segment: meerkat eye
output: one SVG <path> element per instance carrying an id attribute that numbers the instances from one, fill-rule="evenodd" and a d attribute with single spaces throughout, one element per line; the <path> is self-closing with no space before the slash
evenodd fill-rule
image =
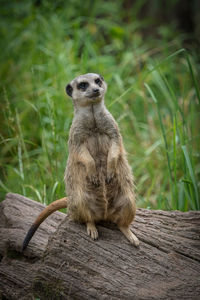
<path id="1" fill-rule="evenodd" d="M 102 82 L 100 78 L 96 78 L 98 79 L 95 79 L 95 83 L 99 85 L 100 87 L 102 84 Z"/>
<path id="2" fill-rule="evenodd" d="M 79 89 L 81 89 L 85 91 L 89 85 L 87 82 L 80 82 L 77 87 Z"/>

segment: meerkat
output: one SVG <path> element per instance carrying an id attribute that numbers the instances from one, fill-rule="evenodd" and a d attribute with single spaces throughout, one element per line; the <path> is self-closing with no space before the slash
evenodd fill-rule
<path id="1" fill-rule="evenodd" d="M 30 240 L 40 224 L 51 214 L 56 210 L 67 207 L 69 216 L 72 220 L 86 224 L 87 234 L 94 240 L 98 238 L 98 232 L 95 224 L 102 220 L 110 221 L 116 224 L 120 230 L 133 245 L 138 246 L 139 242 L 138 238 L 133 234 L 129 227 L 134 219 L 136 211 L 134 187 L 134 183 L 131 169 L 128 163 L 121 135 L 117 124 L 113 117 L 107 109 L 104 102 L 104 96 L 108 87 L 102 76 L 94 73 L 88 73 L 79 76 L 72 80 L 66 87 L 66 93 L 73 99 L 74 112 L 74 116 L 70 130 L 68 143 L 69 153 L 64 177 L 66 188 L 67 197 L 55 201 L 45 208 L 31 227 L 24 240 L 23 246 L 23 250 L 26 248 Z"/>

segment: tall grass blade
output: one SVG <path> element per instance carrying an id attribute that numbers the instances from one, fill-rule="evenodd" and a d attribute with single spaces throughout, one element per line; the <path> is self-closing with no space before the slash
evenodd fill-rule
<path id="1" fill-rule="evenodd" d="M 179 209 L 178 194 L 177 177 L 177 151 L 176 144 L 177 128 L 176 114 L 174 115 L 173 126 L 173 162 L 174 178 L 174 187 L 175 193 L 174 191 L 175 198 L 173 202 L 173 209 Z"/>
<path id="2" fill-rule="evenodd" d="M 200 105 L 200 95 L 199 86 L 196 79 L 189 57 L 188 52 L 186 49 L 182 48 L 168 56 L 159 63 L 157 64 L 147 72 L 144 76 L 144 78 L 153 72 L 161 66 L 163 65 L 170 60 L 176 56 L 183 53 L 185 55 L 190 72 L 192 77 L 196 92 L 198 100 Z"/>
<path id="3" fill-rule="evenodd" d="M 189 68 L 194 84 L 198 100 L 199 100 L 199 106 L 200 104 L 200 95 L 199 86 L 198 84 L 195 76 L 194 73 L 189 57 L 188 52 L 185 50 L 186 57 Z"/>
<path id="4" fill-rule="evenodd" d="M 43 203 L 41 194 L 40 193 L 36 188 L 31 185 L 25 185 L 25 187 L 30 188 L 36 195 L 40 203 Z"/>
<path id="5" fill-rule="evenodd" d="M 184 182 L 180 181 L 182 182 L 179 182 L 179 186 L 178 201 L 178 206 L 180 210 L 185 211 L 186 211 L 185 205 L 184 190 Z"/>
<path id="6" fill-rule="evenodd" d="M 199 196 L 197 184 L 194 173 L 193 169 L 188 152 L 188 151 L 185 145 L 183 145 L 182 148 L 185 158 L 188 169 L 190 175 L 190 179 L 191 178 L 195 193 L 195 202 L 194 204 L 190 197 L 190 201 L 191 200 L 193 207 L 194 207 L 195 204 L 196 209 L 200 210 Z"/>
<path id="7" fill-rule="evenodd" d="M 164 141 L 165 145 L 166 152 L 168 165 L 169 175 L 172 182 L 172 175 L 170 161 L 169 153 L 169 149 L 168 145 L 165 131 L 164 126 L 163 124 L 161 115 L 158 102 L 152 90 L 147 83 L 144 83 L 145 87 L 146 87 L 155 103 L 156 103 L 157 109 L 158 114 L 161 128 Z"/>
<path id="8" fill-rule="evenodd" d="M 4 184 L 0 178 L 0 185 L 3 190 L 7 193 L 11 191 L 4 185 Z"/>
<path id="9" fill-rule="evenodd" d="M 53 188 L 52 189 L 51 198 L 51 202 L 55 200 L 57 199 L 54 199 L 57 187 L 58 187 L 59 183 L 57 180 L 54 184 Z"/>

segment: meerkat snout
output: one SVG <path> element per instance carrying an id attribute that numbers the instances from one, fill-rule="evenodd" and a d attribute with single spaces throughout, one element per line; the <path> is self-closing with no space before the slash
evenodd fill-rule
<path id="1" fill-rule="evenodd" d="M 93 91 L 95 94 L 99 94 L 99 89 L 93 89 Z"/>
<path id="2" fill-rule="evenodd" d="M 93 90 L 92 88 L 92 92 L 91 95 L 87 96 L 90 98 L 94 98 L 94 99 L 100 96 L 101 98 L 101 94 L 99 89 L 94 88 Z"/>

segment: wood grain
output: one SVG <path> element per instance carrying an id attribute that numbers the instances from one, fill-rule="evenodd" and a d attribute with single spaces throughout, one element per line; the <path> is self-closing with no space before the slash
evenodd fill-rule
<path id="1" fill-rule="evenodd" d="M 138 209 L 136 219 L 132 226 L 133 231 L 141 241 L 140 247 L 136 248 L 130 244 L 114 224 L 103 223 L 98 225 L 99 237 L 98 241 L 93 241 L 87 236 L 85 226 L 68 220 L 65 214 L 57 212 L 48 218 L 40 227 L 34 236 L 25 252 L 21 252 L 22 243 L 27 231 L 40 211 L 45 207 L 41 204 L 17 194 L 9 193 L 6 198 L 0 205 L 0 299 L 62 299 L 199 299 L 200 295 L 200 212 L 190 212 L 184 213 L 177 211 L 169 212 Z"/>

